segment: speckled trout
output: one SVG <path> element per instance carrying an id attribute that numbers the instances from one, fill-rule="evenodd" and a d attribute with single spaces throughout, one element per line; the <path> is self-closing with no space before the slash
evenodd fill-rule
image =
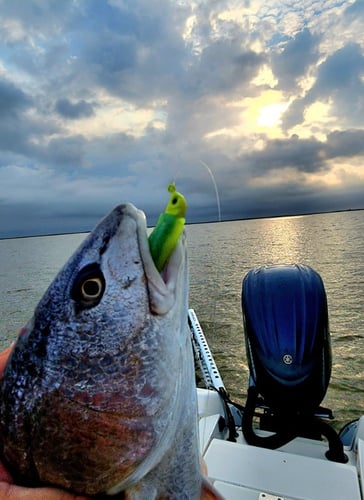
<path id="1" fill-rule="evenodd" d="M 100 222 L 59 273 L 39 303 L 31 320 L 21 332 L 6 368 L 0 389 L 0 447 L 2 459 L 19 484 L 32 485 L 51 484 L 85 495 L 120 495 L 129 499 L 198 499 L 205 487 L 214 496 L 201 477 L 198 448 L 196 398 L 193 358 L 187 321 L 188 277 L 185 235 L 181 237 L 175 250 L 161 274 L 157 271 L 150 254 L 144 213 L 129 203 L 117 207 Z"/>

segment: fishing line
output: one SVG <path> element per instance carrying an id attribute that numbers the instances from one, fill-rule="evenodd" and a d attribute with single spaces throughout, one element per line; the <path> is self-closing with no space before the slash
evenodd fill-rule
<path id="1" fill-rule="evenodd" d="M 214 175 L 211 169 L 207 163 L 202 160 L 198 161 L 207 172 L 212 182 L 214 188 L 216 204 L 217 208 L 217 221 L 220 222 L 222 221 L 221 214 L 221 208 L 219 192 L 216 180 Z M 212 326 L 212 331 L 215 331 L 216 323 L 216 313 L 218 292 L 218 288 L 216 284 L 219 283 L 220 272 L 220 268 L 216 264 L 215 280 L 215 286 L 213 288 L 213 292 L 212 296 L 213 300 L 212 317 L 210 317 L 210 322 Z M 182 167 L 179 167 L 174 177 L 174 181 L 175 183 L 181 172 Z"/>
<path id="2" fill-rule="evenodd" d="M 217 306 L 218 294 L 220 287 L 216 285 L 220 282 L 220 275 L 221 269 L 217 264 L 215 267 L 215 277 L 213 289 L 213 304 L 211 326 L 211 330 L 215 335 L 216 329 L 216 313 Z M 229 429 L 229 440 L 235 441 L 235 428 L 231 413 L 227 404 L 225 401 L 225 395 L 228 397 L 224 387 L 216 388 L 212 380 L 212 387 L 209 388 L 217 391 L 225 402 L 225 411 L 226 423 L 230 422 Z M 220 198 L 217 184 L 213 173 L 210 167 L 204 161 L 200 160 L 200 164 L 205 168 L 209 175 L 211 180 L 214 187 L 217 209 L 217 218 L 218 222 L 221 222 L 221 209 Z M 205 422 L 202 431 L 203 435 L 206 431 L 207 421 L 205 418 Z M 207 406 L 210 398 L 210 394 L 208 392 L 207 402 Z"/>
<path id="3" fill-rule="evenodd" d="M 221 380 L 222 386 L 217 388 L 214 384 L 212 388 L 217 391 L 221 399 L 224 409 L 226 422 L 226 426 L 228 430 L 228 435 L 227 440 L 235 443 L 238 436 L 235 426 L 235 420 L 230 407 L 229 403 L 233 405 L 237 411 L 241 412 L 243 407 L 242 406 L 232 402 L 228 393 L 219 374 L 219 379 Z M 201 159 L 200 162 L 207 170 L 214 186 L 217 206 L 218 214 L 218 222 L 221 222 L 221 212 L 220 199 L 217 184 L 214 176 L 209 166 L 204 162 Z M 218 286 L 214 286 L 214 296 L 213 319 L 212 325 L 213 331 L 215 331 L 216 325 L 216 313 Z M 220 267 L 216 266 L 215 284 L 219 282 L 220 273 Z M 204 433 L 206 428 L 206 421 L 204 427 Z M 218 368 L 215 364 L 217 370 L 218 372 Z M 209 400 L 209 393 L 208 398 Z"/>
<path id="4" fill-rule="evenodd" d="M 218 222 L 221 222 L 221 212 L 220 199 L 217 184 L 213 173 L 210 168 L 204 161 L 200 160 L 201 165 L 206 169 L 210 177 L 214 187 L 217 207 Z M 211 322 L 212 326 L 212 330 L 215 331 L 216 323 L 216 315 L 217 299 L 218 287 L 214 285 L 213 290 L 213 305 L 212 320 Z M 215 278 L 215 284 L 219 282 L 219 270 L 220 272 L 219 266 L 214 266 L 216 267 Z"/>
<path id="5" fill-rule="evenodd" d="M 219 192 L 216 180 L 214 175 L 211 169 L 208 164 L 204 161 L 200 159 L 199 162 L 203 168 L 207 171 L 212 182 L 214 189 L 217 211 L 217 221 L 220 222 L 222 221 L 221 212 L 221 208 Z M 212 310 L 212 315 L 210 318 L 210 322 L 212 326 L 212 331 L 215 331 L 216 323 L 216 316 L 217 302 L 219 287 L 215 285 L 219 282 L 220 274 L 220 269 L 218 265 L 216 265 L 215 280 L 214 287 L 213 285 L 212 300 L 213 307 Z M 174 183 L 180 175 L 182 168 L 183 167 L 179 167 L 174 177 Z"/>
<path id="6" fill-rule="evenodd" d="M 218 377 L 219 380 L 222 385 L 216 386 L 217 379 L 217 375 L 214 379 L 213 373 L 208 372 L 210 376 L 207 380 L 202 372 L 205 383 L 207 389 L 216 390 L 219 394 L 223 403 L 227 427 L 229 431 L 228 440 L 232 441 L 236 441 L 235 422 L 228 404 L 230 400 L 225 388 L 222 380 Z M 211 331 L 216 332 L 216 313 L 219 287 L 215 285 L 220 282 L 220 267 L 215 264 L 215 277 L 213 289 L 213 304 L 212 317 L 210 317 Z M 206 162 L 199 160 L 200 163 L 208 173 L 214 188 L 217 210 L 217 221 L 221 223 L 221 208 L 219 192 L 215 177 L 211 169 Z M 205 434 L 207 426 L 207 421 L 205 418 L 203 428 L 199 428 L 203 435 Z M 210 392 L 208 392 L 207 399 L 207 408 L 209 404 Z M 216 368 L 218 373 L 217 367 L 212 362 L 214 361 L 212 356 L 211 362 Z M 177 177 L 179 172 L 178 171 L 175 177 Z"/>
<path id="7" fill-rule="evenodd" d="M 218 216 L 218 222 L 221 222 L 221 212 L 220 199 L 217 185 L 215 179 L 215 178 L 210 168 L 204 161 L 200 160 L 200 162 L 206 169 L 209 174 L 213 184 L 215 191 L 216 200 L 217 204 Z"/>

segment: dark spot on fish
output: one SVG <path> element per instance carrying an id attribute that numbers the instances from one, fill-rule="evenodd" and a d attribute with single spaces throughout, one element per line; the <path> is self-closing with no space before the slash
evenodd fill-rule
<path id="1" fill-rule="evenodd" d="M 35 377 L 37 374 L 37 367 L 35 363 L 33 362 L 31 362 L 26 365 L 26 367 L 27 371 L 31 378 Z"/>
<path id="2" fill-rule="evenodd" d="M 60 364 L 68 369 L 76 369 L 78 366 L 78 360 L 77 360 L 71 356 L 67 357 L 67 358 L 60 361 Z"/>
<path id="3" fill-rule="evenodd" d="M 102 371 L 107 374 L 112 374 L 119 368 L 116 366 L 115 359 L 110 355 L 105 354 L 99 361 L 99 365 Z"/>
<path id="4" fill-rule="evenodd" d="M 100 364 L 102 367 L 106 367 L 113 364 L 114 363 L 114 359 L 111 355 L 107 354 L 105 354 L 100 360 Z"/>
<path id="5" fill-rule="evenodd" d="M 89 374 L 92 376 L 99 376 L 102 371 L 99 365 L 97 364 L 92 364 L 89 370 Z"/>
<path id="6" fill-rule="evenodd" d="M 110 235 L 108 234 L 104 236 L 101 247 L 100 248 L 99 252 L 100 258 L 106 250 L 107 250 L 110 239 Z"/>
<path id="7" fill-rule="evenodd" d="M 39 358 L 42 359 L 46 358 L 47 352 L 46 345 L 46 340 L 40 340 L 35 345 L 33 349 L 34 354 Z M 49 329 L 48 327 L 43 330 L 44 335 L 44 339 L 48 338 L 49 333 Z"/>
<path id="8" fill-rule="evenodd" d="M 123 288 L 125 289 L 129 288 L 136 279 L 135 277 L 126 276 L 123 280 Z"/>
<path id="9" fill-rule="evenodd" d="M 30 357 L 31 355 L 30 351 L 24 350 L 22 354 L 22 359 L 23 363 L 26 363 L 30 361 Z"/>

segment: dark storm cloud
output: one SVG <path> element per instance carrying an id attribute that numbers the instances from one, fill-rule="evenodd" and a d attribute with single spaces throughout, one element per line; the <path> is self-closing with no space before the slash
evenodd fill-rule
<path id="1" fill-rule="evenodd" d="M 223 39 L 212 43 L 204 49 L 189 73 L 185 85 L 185 89 L 195 97 L 208 94 L 216 94 L 230 92 L 239 89 L 243 91 L 244 84 L 254 78 L 265 61 L 266 57 L 251 50 L 244 49 L 240 39 Z"/>
<path id="2" fill-rule="evenodd" d="M 327 141 L 327 145 L 325 148 L 327 152 L 327 156 L 331 158 L 340 157 L 346 157 L 348 158 L 358 156 L 364 156 L 364 130 L 360 129 L 351 129 L 353 130 L 334 131 L 328 135 Z"/>
<path id="3" fill-rule="evenodd" d="M 30 153 L 32 148 L 30 141 L 31 135 L 35 134 L 43 129 L 43 124 L 34 122 L 32 118 L 28 117 L 26 113 L 33 105 L 33 100 L 30 96 L 17 86 L 11 82 L 5 79 L 0 79 L 0 150 L 5 154 L 11 152 L 17 155 L 26 155 Z"/>
<path id="4" fill-rule="evenodd" d="M 56 207 L 49 202 L 46 212 L 43 203 L 37 203 L 37 200 L 23 202 L 22 200 L 15 204 L 2 204 L 0 199 L 0 204 L 2 217 L 1 224 L 1 232 L 0 237 L 16 237 L 20 235 L 31 235 L 90 231 L 94 227 L 98 221 L 111 207 L 101 207 L 97 210 L 93 210 L 89 203 L 87 207 L 76 202 L 73 203 L 68 200 L 62 206 L 58 205 Z M 18 221 L 18 225 L 14 225 L 14 221 Z M 23 231 L 18 231 L 20 226 Z M 31 218 L 28 214 L 32 214 Z"/>
<path id="5" fill-rule="evenodd" d="M 63 137 L 51 139 L 47 145 L 38 152 L 39 157 L 51 164 L 56 165 L 78 167 L 82 167 L 84 164 L 84 146 L 86 141 L 83 136 L 79 135 L 75 136 Z"/>
<path id="6" fill-rule="evenodd" d="M 55 72 L 59 73 L 66 55 L 67 42 L 62 35 L 62 31 L 69 28 L 68 23 L 74 12 L 74 2 L 70 0 L 65 0 L 61 2 L 54 0 L 35 2 L 31 0 L 24 2 L 20 0 L 2 0 L 0 4 L 1 15 L 0 20 L 0 30 L 1 52 L 2 57 L 13 70 L 17 69 L 30 75 L 37 76 L 39 85 L 43 86 L 48 79 L 52 80 Z"/>
<path id="7" fill-rule="evenodd" d="M 329 160 L 341 158 L 349 158 L 362 156 L 364 162 L 364 130 L 358 130 L 354 129 L 342 131 L 334 131 L 328 134 L 326 141 L 321 141 L 316 138 L 312 137 L 308 139 L 300 139 L 296 134 L 286 139 L 278 139 L 267 141 L 263 150 L 253 152 L 240 158 L 241 164 L 248 168 L 250 173 L 256 175 L 263 175 L 271 170 L 280 170 L 288 168 L 294 169 L 298 172 L 313 173 L 330 169 L 331 167 Z"/>
<path id="8" fill-rule="evenodd" d="M 103 12 L 101 26 L 97 37 L 94 36 L 93 23 L 89 20 L 83 31 L 73 35 L 72 45 L 77 45 L 78 59 L 73 63 L 78 72 L 91 81 L 128 100 L 141 104 L 157 98 L 182 98 L 189 100 L 196 99 L 209 94 L 231 91 L 238 88 L 242 89 L 256 74 L 267 57 L 261 53 L 257 53 L 250 49 L 241 30 L 234 30 L 231 36 L 211 37 L 208 43 L 197 53 L 193 53 L 183 38 L 183 28 L 191 9 L 186 5 L 180 5 L 176 10 L 171 3 L 164 0 L 157 0 L 153 2 L 140 2 L 127 8 L 106 6 L 100 7 Z M 174 22 L 166 22 L 168 16 Z"/>
<path id="9" fill-rule="evenodd" d="M 277 139 L 268 141 L 263 149 L 242 157 L 241 161 L 247 163 L 250 167 L 250 172 L 257 175 L 273 169 L 278 169 L 293 168 L 298 171 L 307 172 L 315 172 L 325 168 L 325 161 L 326 153 L 324 144 L 313 137 L 309 139 L 299 139 L 298 136 L 294 135 L 286 139 Z"/>
<path id="10" fill-rule="evenodd" d="M 318 67 L 317 79 L 310 93 L 315 97 L 325 96 L 336 92 L 347 91 L 361 92 L 363 88 L 361 80 L 364 70 L 364 59 L 362 47 L 356 43 L 350 43 L 337 51 Z"/>
<path id="11" fill-rule="evenodd" d="M 180 5 L 177 9 L 171 2 L 164 0 L 156 0 L 152 2 L 145 0 L 124 5 L 123 3 L 107 4 L 103 2 L 93 2 L 94 8 L 88 6 L 84 21 L 80 20 L 83 30 L 73 34 L 71 45 L 77 47 L 77 59 L 74 63 L 80 74 L 84 75 L 84 79 L 106 88 L 110 92 L 136 103 L 145 103 L 153 99 L 164 97 L 173 93 L 179 82 L 183 80 L 183 74 L 189 55 L 182 36 L 182 30 L 190 8 Z M 95 23 L 98 27 L 98 36 L 93 35 Z"/>
<path id="12" fill-rule="evenodd" d="M 84 141 L 81 136 L 75 136 L 54 138 L 47 141 L 33 141 L 34 138 L 42 138 L 46 134 L 51 134 L 60 130 L 46 116 L 38 119 L 26 113 L 37 105 L 34 100 L 14 84 L 6 80 L 0 80 L 0 149 L 2 153 L 2 160 L 6 160 L 4 154 L 11 152 L 14 156 L 7 156 L 8 162 L 19 161 L 18 156 L 27 157 L 30 162 L 45 162 L 49 165 L 58 164 L 81 166 L 83 162 L 83 145 Z M 89 114 L 87 104 L 82 101 L 73 108 L 63 103 L 63 111 L 68 113 Z"/>
<path id="13" fill-rule="evenodd" d="M 228 218 L 244 218 L 267 217 L 278 215 L 291 215 L 334 210 L 344 210 L 357 208 L 362 206 L 363 192 L 359 186 L 352 186 L 349 193 L 348 188 L 335 187 L 329 193 L 326 188 L 320 185 L 312 186 L 305 185 L 293 182 L 287 182 L 275 186 L 263 187 L 251 187 L 245 191 L 241 191 L 239 196 L 228 198 L 222 197 L 221 202 L 223 217 Z M 216 215 L 212 213 L 211 220 L 216 220 Z"/>
<path id="14" fill-rule="evenodd" d="M 58 113 L 65 118 L 72 119 L 77 119 L 85 117 L 89 117 L 94 114 L 94 110 L 92 104 L 84 100 L 81 100 L 76 102 L 72 102 L 66 98 L 61 98 L 56 101 L 55 108 Z"/>
<path id="15" fill-rule="evenodd" d="M 364 56 L 363 49 L 358 43 L 349 43 L 331 55 L 323 62 L 318 66 L 316 80 L 310 90 L 301 98 L 296 99 L 288 109 L 283 118 L 283 125 L 287 130 L 297 124 L 302 123 L 304 119 L 304 113 L 308 106 L 317 101 L 332 102 L 332 112 L 347 122 L 363 125 L 364 111 Z"/>
<path id="16" fill-rule="evenodd" d="M 224 13 L 226 6 L 223 2 L 212 1 L 199 3 L 195 11 L 196 19 L 192 31 L 196 44 L 196 51 L 193 57 L 188 58 L 188 70 L 185 75 L 181 89 L 186 95 L 195 98 L 208 95 L 235 95 L 239 97 L 250 95 L 250 82 L 257 74 L 259 70 L 267 61 L 268 57 L 263 51 L 252 50 L 251 43 L 254 39 L 254 34 L 250 35 L 242 29 L 237 19 L 223 23 L 219 16 Z M 219 31 L 218 37 L 212 26 L 217 26 Z"/>
<path id="17" fill-rule="evenodd" d="M 295 90 L 298 78 L 306 75 L 308 68 L 317 62 L 319 55 L 318 45 L 320 40 L 320 36 L 312 34 L 309 29 L 305 28 L 304 30 L 299 32 L 292 38 L 285 42 L 284 47 L 277 53 L 273 53 L 272 58 L 272 69 L 278 80 L 279 88 L 289 91 Z"/>
<path id="18" fill-rule="evenodd" d="M 11 82 L 5 79 L 0 79 L 0 150 L 2 159 L 1 163 L 5 164 L 5 158 L 11 158 L 17 164 L 19 157 L 27 157 L 30 164 L 37 159 L 42 146 L 33 141 L 36 138 L 41 138 L 45 134 L 51 134 L 57 131 L 57 127 L 47 115 L 39 119 L 28 113 L 36 108 L 36 104 L 35 100 L 20 88 Z M 10 152 L 14 156 L 8 156 Z"/>
<path id="19" fill-rule="evenodd" d="M 27 108 L 32 104 L 32 100 L 30 96 L 29 96 L 11 82 L 7 80 L 0 78 L 0 113 L 1 119 L 4 119 L 15 114 L 17 114 Z"/>
<path id="20" fill-rule="evenodd" d="M 119 95 L 129 97 L 133 92 L 132 82 L 136 69 L 136 41 L 134 37 L 128 36 L 122 33 L 117 33 L 110 31 L 105 31 L 96 38 L 90 32 L 84 39 L 83 53 L 81 63 L 88 67 L 87 71 L 92 73 L 92 76 L 98 83 Z"/>
<path id="21" fill-rule="evenodd" d="M 12 117 L 5 122 L 0 119 L 0 148 L 2 156 L 7 153 L 12 152 L 18 154 L 28 154 L 30 148 L 28 134 L 29 136 L 29 130 L 18 120 Z"/>

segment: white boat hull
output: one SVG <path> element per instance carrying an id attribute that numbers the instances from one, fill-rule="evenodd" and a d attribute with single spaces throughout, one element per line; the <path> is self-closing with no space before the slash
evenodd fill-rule
<path id="1" fill-rule="evenodd" d="M 352 445 L 344 448 L 349 460 L 344 464 L 329 461 L 325 456 L 328 446 L 326 442 L 302 438 L 297 438 L 276 450 L 272 450 L 248 445 L 243 437 L 241 429 L 237 428 L 237 442 L 227 442 L 227 432 L 219 423 L 225 416 L 224 404 L 216 391 L 205 389 L 197 389 L 199 409 L 200 451 L 206 463 L 209 478 L 219 492 L 228 500 L 270 500 L 277 499 L 344 500 L 362 500 L 364 495 L 359 483 L 364 484 L 364 416 L 359 420 Z M 263 431 L 257 431 L 264 435 L 268 434 Z"/>

